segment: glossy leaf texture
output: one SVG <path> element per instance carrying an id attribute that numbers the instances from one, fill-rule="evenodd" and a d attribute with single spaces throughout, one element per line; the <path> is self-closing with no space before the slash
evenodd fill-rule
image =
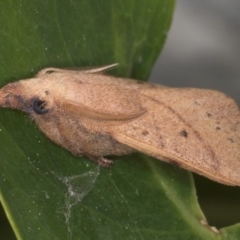
<path id="1" fill-rule="evenodd" d="M 53 143 L 40 132 L 27 116 L 20 112 L 7 109 L 0 109 L 0 198 L 12 227 L 18 239 L 159 239 L 228 239 L 228 235 L 235 239 L 240 226 L 234 226 L 217 234 L 209 227 L 198 205 L 191 175 L 185 171 L 140 154 L 134 154 L 122 157 L 114 157 L 115 165 L 109 169 L 100 168 L 85 158 L 77 158 Z M 174 8 L 174 0 L 104 1 L 83 0 L 75 1 L 29 1 L 3 0 L 0 4 L 0 82 L 1 86 L 9 82 L 33 76 L 36 72 L 44 67 L 80 67 L 105 65 L 117 62 L 121 65 L 113 73 L 119 76 L 146 79 L 162 48 L 168 32 Z"/>

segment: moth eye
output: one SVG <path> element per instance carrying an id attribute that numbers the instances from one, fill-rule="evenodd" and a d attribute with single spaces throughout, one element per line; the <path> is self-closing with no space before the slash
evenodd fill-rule
<path id="1" fill-rule="evenodd" d="M 35 113 L 40 114 L 46 114 L 48 111 L 47 107 L 46 109 L 47 103 L 48 102 L 39 99 L 35 99 L 37 100 L 34 100 L 33 105 L 33 111 L 34 109 Z"/>

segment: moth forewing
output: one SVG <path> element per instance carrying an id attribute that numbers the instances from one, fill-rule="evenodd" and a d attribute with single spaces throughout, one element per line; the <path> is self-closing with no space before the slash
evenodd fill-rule
<path id="1" fill-rule="evenodd" d="M 205 176 L 216 181 L 230 185 L 240 185 L 240 179 L 239 172 L 235 169 L 240 169 L 240 140 L 239 136 L 240 128 L 240 119 L 238 107 L 233 100 L 221 93 L 209 90 L 189 89 L 148 89 L 148 91 L 142 89 L 143 107 L 149 110 L 146 115 L 124 125 L 118 126 L 114 133 L 114 138 L 123 143 L 147 154 L 166 161 L 175 163 L 180 166 L 187 169 Z M 128 130 L 133 128 L 134 131 Z"/>

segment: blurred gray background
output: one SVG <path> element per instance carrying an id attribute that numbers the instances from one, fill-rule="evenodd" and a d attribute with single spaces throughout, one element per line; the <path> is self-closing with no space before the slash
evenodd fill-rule
<path id="1" fill-rule="evenodd" d="M 176 7 L 172 24 L 165 46 L 151 74 L 150 80 L 156 82 L 169 86 L 182 86 L 208 88 L 220 90 L 232 96 L 240 104 L 240 0 L 177 0 Z"/>
<path id="2" fill-rule="evenodd" d="M 163 85 L 177 87 L 194 87 L 216 89 L 226 93 L 231 96 L 240 104 L 240 0 L 176 0 L 176 7 L 172 24 L 165 46 L 154 68 L 150 77 L 150 81 L 159 83 Z M 230 187 L 219 184 L 194 174 L 199 202 L 205 214 L 210 225 L 213 225 L 219 228 L 240 222 L 240 187 Z"/>

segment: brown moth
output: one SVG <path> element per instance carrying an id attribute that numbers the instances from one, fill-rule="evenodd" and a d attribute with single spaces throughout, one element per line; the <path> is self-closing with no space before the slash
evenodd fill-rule
<path id="1" fill-rule="evenodd" d="M 173 88 L 105 75 L 101 73 L 117 64 L 104 67 L 80 71 L 51 68 L 43 69 L 34 78 L 11 83 L 3 87 L 0 91 L 0 106 L 18 109 L 28 113 L 42 131 L 53 141 L 77 156 L 85 155 L 102 166 L 108 167 L 113 162 L 104 157 L 110 155 L 122 155 L 137 151 L 143 152 L 160 160 L 173 163 L 221 183 L 229 185 L 240 185 L 240 118 L 239 109 L 234 100 L 224 94 L 217 91 L 189 88 Z"/>

